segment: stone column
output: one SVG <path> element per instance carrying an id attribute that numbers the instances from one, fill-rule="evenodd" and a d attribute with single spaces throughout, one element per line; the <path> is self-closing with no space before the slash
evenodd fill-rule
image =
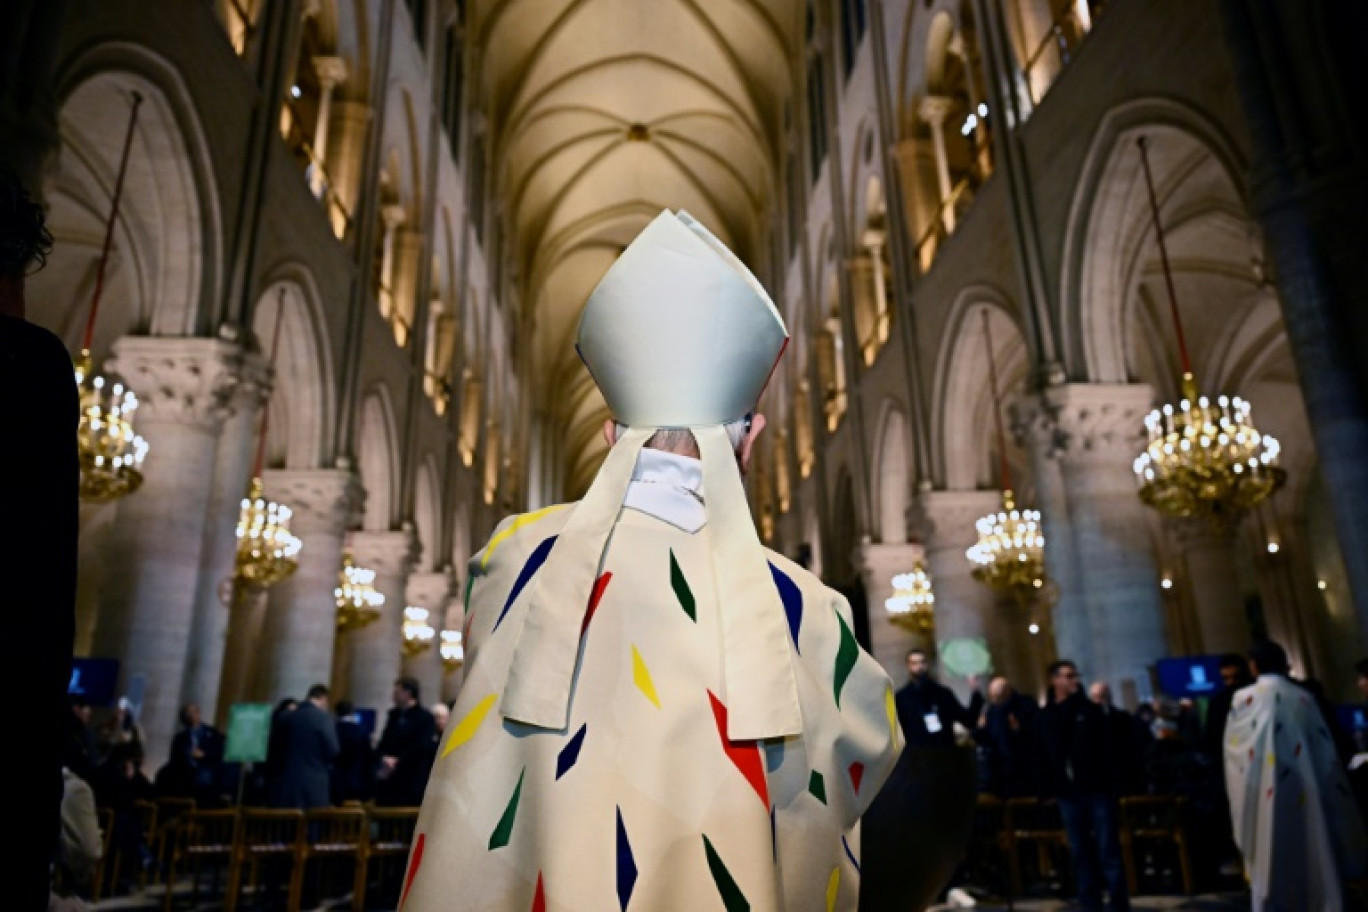
<path id="1" fill-rule="evenodd" d="M 252 690 L 253 698 L 271 702 L 287 696 L 302 699 L 311 685 L 330 682 L 334 647 L 336 610 L 335 594 L 346 529 L 359 518 L 362 499 L 361 487 L 354 473 L 345 469 L 283 469 L 264 472 L 265 495 L 292 508 L 291 529 L 303 542 L 295 574 L 273 587 Z"/>
<path id="2" fill-rule="evenodd" d="M 444 611 L 445 620 L 443 629 L 461 632 L 464 636 L 464 621 L 465 617 L 462 597 L 453 595 L 448 601 Z M 464 677 L 464 665 L 451 670 L 443 668 L 442 699 L 449 703 L 457 699 Z"/>
<path id="3" fill-rule="evenodd" d="M 451 575 L 446 572 L 416 573 L 409 577 L 407 585 L 407 604 L 426 608 L 429 612 L 428 622 L 434 629 L 434 635 L 429 647 L 416 656 L 405 656 L 402 665 L 404 674 L 419 680 L 423 705 L 430 705 L 442 699 L 443 669 L 439 648 L 440 642 L 440 633 L 444 628 L 446 611 L 452 585 Z"/>
<path id="4" fill-rule="evenodd" d="M 954 233 L 956 225 L 954 207 L 948 204 L 953 189 L 944 134 L 944 123 L 953 103 L 951 99 L 943 96 L 927 96 L 922 99 L 919 109 L 919 117 L 928 124 L 932 136 L 937 178 L 940 194 L 940 201 L 938 207 L 938 216 L 941 220 L 947 233 Z"/>
<path id="5" fill-rule="evenodd" d="M 164 761 L 175 729 L 199 584 L 207 508 L 210 502 L 218 437 L 238 375 L 240 348 L 220 339 L 128 336 L 116 341 L 110 369 L 119 373 L 140 398 L 137 427 L 149 444 L 142 489 L 119 502 L 105 567 L 106 592 L 94 639 L 94 654 L 121 659 L 121 685 L 126 691 L 135 678 L 143 681 L 140 721 L 146 734 L 147 765 L 153 769 Z"/>
<path id="6" fill-rule="evenodd" d="M 407 580 L 416 557 L 416 539 L 411 530 L 394 531 L 360 531 L 352 533 L 351 550 L 355 564 L 376 571 L 374 586 L 386 598 L 379 619 L 347 635 L 350 664 L 346 694 L 358 707 L 371 708 L 382 714 L 390 706 L 394 681 L 400 676 L 402 655 L 402 622 Z"/>
<path id="7" fill-rule="evenodd" d="M 1085 679 L 1098 669 L 1086 603 L 1079 580 L 1073 529 L 1069 513 L 1069 502 L 1059 458 L 1062 446 L 1060 430 L 1049 407 L 1038 395 L 1015 402 L 1011 410 L 1013 433 L 1027 448 L 1035 490 L 1035 508 L 1040 511 L 1045 542 L 1045 567 L 1048 578 L 1053 584 L 1053 600 L 1049 612 L 1057 655 L 1075 662 Z"/>
<path id="8" fill-rule="evenodd" d="M 243 358 L 242 376 L 232 402 L 233 412 L 224 423 L 219 439 L 204 536 L 204 547 L 181 700 L 199 704 L 206 719 L 214 719 L 221 725 L 227 722 L 226 712 L 215 713 L 225 657 L 226 636 L 231 608 L 224 603 L 235 573 L 236 527 L 242 499 L 246 491 L 259 427 L 260 409 L 269 391 L 270 382 L 263 357 L 250 353 Z"/>
<path id="9" fill-rule="evenodd" d="M 1201 519 L 1172 520 L 1169 526 L 1182 555 L 1200 634 L 1202 651 L 1206 653 L 1233 652 L 1243 654 L 1251 644 L 1251 632 L 1238 581 L 1235 550 L 1236 544 L 1235 530 L 1227 526 L 1217 527 Z"/>
<path id="10" fill-rule="evenodd" d="M 313 63 L 320 85 L 320 97 L 313 144 L 314 164 L 310 174 L 310 186 L 315 196 L 321 198 L 328 187 L 325 173 L 333 98 L 336 88 L 346 80 L 348 73 L 345 58 L 330 56 L 314 57 Z"/>
<path id="11" fill-rule="evenodd" d="M 996 491 L 931 491 L 919 495 L 919 507 L 931 524 L 925 547 L 927 571 L 932 575 L 936 596 L 936 637 L 939 648 L 956 639 L 975 639 L 983 641 L 999 664 L 1004 660 L 989 640 L 990 631 L 997 640 L 1005 630 L 996 621 L 996 596 L 990 588 L 974 579 L 966 552 L 977 540 L 976 519 L 1001 507 L 1001 493 Z M 944 681 L 947 685 L 960 683 L 946 673 Z M 957 687 L 963 697 L 968 694 L 964 687 Z"/>
<path id="12" fill-rule="evenodd" d="M 928 244 L 924 250 L 922 243 L 937 221 L 935 196 L 937 183 L 935 158 L 932 151 L 928 150 L 926 141 L 913 138 L 899 140 L 894 149 L 894 157 L 898 171 L 901 199 L 906 215 L 907 244 L 910 250 L 909 256 L 916 261 L 921 272 L 928 270 L 934 257 L 934 249 Z M 890 200 L 890 207 L 896 205 L 896 201 Z"/>
<path id="13" fill-rule="evenodd" d="M 877 319 L 877 303 L 875 297 L 874 275 L 878 268 L 869 255 L 862 252 L 848 259 L 846 263 L 850 282 L 855 334 L 854 342 L 860 354 L 861 363 L 866 367 L 872 365 L 878 350 L 878 343 L 876 331 Z"/>
<path id="14" fill-rule="evenodd" d="M 1051 388 L 1046 395 L 1060 432 L 1062 474 L 1067 495 L 1079 579 L 1094 648 L 1095 676 L 1108 681 L 1119 702 L 1129 704 L 1152 695 L 1150 668 L 1167 652 L 1159 577 L 1146 522 L 1146 508 L 1137 495 L 1132 463 L 1144 444 L 1143 418 L 1151 406 L 1152 390 L 1144 384 L 1069 384 Z"/>
<path id="15" fill-rule="evenodd" d="M 392 204 L 381 207 L 381 217 L 383 224 L 381 263 L 380 267 L 381 287 L 379 293 L 379 305 L 381 316 L 388 321 L 393 317 L 395 305 L 393 285 L 394 278 L 395 246 L 396 233 L 405 220 L 406 214 L 403 207 L 397 204 Z"/>
<path id="16" fill-rule="evenodd" d="M 925 547 L 918 543 L 877 544 L 866 541 L 859 544 L 857 560 L 867 598 L 870 626 L 871 652 L 895 682 L 901 682 L 906 676 L 905 658 L 907 651 L 915 647 L 935 652 L 935 630 L 928 634 L 910 631 L 891 622 L 884 602 L 894 594 L 893 576 L 911 572 L 917 563 L 924 561 Z"/>

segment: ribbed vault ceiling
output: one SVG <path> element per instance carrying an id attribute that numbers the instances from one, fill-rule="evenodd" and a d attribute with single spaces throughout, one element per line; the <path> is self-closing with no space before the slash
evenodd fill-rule
<path id="1" fill-rule="evenodd" d="M 663 208 L 687 208 L 755 267 L 764 242 L 765 211 L 775 198 L 775 165 L 783 103 L 790 91 L 789 62 L 801 10 L 795 0 L 494 0 L 480 5 L 475 22 L 493 140 L 496 190 L 503 207 L 524 308 L 524 359 L 538 404 L 546 410 L 557 452 L 548 455 L 564 460 L 566 495 L 578 496 L 592 477 L 603 451 L 596 430 L 608 413 L 574 352 L 574 331 L 586 297 L 630 239 Z"/>

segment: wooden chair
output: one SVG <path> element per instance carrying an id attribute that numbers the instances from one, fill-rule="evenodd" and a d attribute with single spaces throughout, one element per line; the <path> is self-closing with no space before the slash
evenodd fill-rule
<path id="1" fill-rule="evenodd" d="M 369 837 L 364 851 L 361 877 L 369 879 L 372 860 L 378 860 L 382 867 L 397 856 L 402 864 L 407 857 L 415 834 L 419 808 L 383 807 L 370 807 L 366 810 L 369 826 Z"/>
<path id="2" fill-rule="evenodd" d="M 1013 798 L 1007 802 L 1004 822 L 1012 895 L 1021 896 L 1023 891 L 1020 850 L 1024 846 L 1034 846 L 1039 871 L 1046 876 L 1057 872 L 1058 868 L 1053 859 L 1062 851 L 1067 853 L 1068 841 L 1057 803 L 1053 801 L 1042 801 L 1036 798 Z"/>
<path id="3" fill-rule="evenodd" d="M 197 808 L 194 799 L 178 797 L 160 797 L 155 800 L 150 814 L 151 822 L 151 830 L 144 835 L 156 865 L 153 874 L 154 883 L 160 881 L 166 873 L 170 862 L 170 851 L 174 841 L 175 827 L 179 818 L 186 813 Z M 139 802 L 140 806 L 147 802 Z"/>
<path id="4" fill-rule="evenodd" d="M 168 841 L 170 846 L 164 905 L 165 912 L 169 912 L 173 908 L 177 869 L 188 864 L 192 870 L 192 897 L 198 901 L 201 867 L 206 863 L 220 862 L 227 868 L 224 912 L 234 912 L 237 895 L 237 882 L 239 875 L 238 855 L 241 815 L 237 808 L 190 810 L 178 815 L 173 822 L 163 825 L 163 831 L 170 827 Z M 219 870 L 215 867 L 215 883 Z"/>
<path id="5" fill-rule="evenodd" d="M 370 826 L 365 809 L 358 805 L 333 808 L 320 808 L 309 811 L 306 816 L 306 834 L 295 874 L 296 882 L 292 888 L 292 897 L 302 897 L 302 885 L 309 859 L 351 858 L 353 864 L 352 909 L 356 912 L 363 912 L 366 888 L 366 854 L 369 842 Z"/>
<path id="6" fill-rule="evenodd" d="M 1120 799 L 1120 817 L 1119 826 L 1124 865 L 1129 889 L 1133 896 L 1138 892 L 1138 876 L 1136 858 L 1137 843 L 1155 843 L 1172 845 L 1176 852 L 1185 893 L 1191 895 L 1194 889 L 1186 815 L 1188 800 L 1184 797 L 1152 796 L 1130 796 Z"/>
<path id="7" fill-rule="evenodd" d="M 112 869 L 112 876 L 117 877 L 117 858 L 111 858 L 112 840 L 114 825 L 114 809 L 106 807 L 97 808 L 97 814 L 101 836 L 101 856 L 96 866 L 91 885 L 91 903 L 99 903 L 105 885 L 107 873 Z"/>
<path id="8" fill-rule="evenodd" d="M 977 797 L 966 861 L 972 882 L 987 884 L 1000 884 L 1006 880 L 1006 869 L 1009 850 L 1008 833 L 1005 825 L 1006 805 L 999 797 L 981 792 Z"/>
<path id="9" fill-rule="evenodd" d="M 239 890 L 248 878 L 254 898 L 260 894 L 260 873 L 262 864 L 277 861 L 288 864 L 288 875 L 284 880 L 288 894 L 288 909 L 299 909 L 296 883 L 305 836 L 304 813 L 297 809 L 246 808 L 242 810 L 237 842 L 236 861 L 238 874 L 236 886 Z M 225 904 L 235 904 L 238 897 L 230 895 Z"/>
<path id="10" fill-rule="evenodd" d="M 133 802 L 134 811 L 138 816 L 138 825 L 144 843 L 151 852 L 154 859 L 159 857 L 156 853 L 158 833 L 158 806 L 154 801 L 137 800 Z M 141 866 L 138 872 L 139 888 L 146 889 L 149 869 Z M 159 875 L 155 867 L 150 870 L 154 879 Z M 137 859 L 132 859 L 133 863 L 137 864 Z"/>

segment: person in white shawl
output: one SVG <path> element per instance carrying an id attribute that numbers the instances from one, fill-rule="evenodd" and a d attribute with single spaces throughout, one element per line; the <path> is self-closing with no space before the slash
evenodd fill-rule
<path id="1" fill-rule="evenodd" d="M 1311 693 L 1288 678 L 1289 664 L 1284 650 L 1273 642 L 1263 642 L 1250 649 L 1250 663 L 1256 682 L 1236 692 L 1226 724 L 1224 748 L 1226 779 L 1235 840 L 1243 856 L 1252 894 L 1253 912 L 1344 912 L 1342 883 L 1363 875 L 1368 856 L 1368 843 L 1329 725 Z"/>
<path id="2" fill-rule="evenodd" d="M 604 427 L 611 451 L 583 500 L 505 519 L 468 568 L 466 677 L 426 790 L 400 902 L 404 912 L 607 910 L 855 910 L 859 885 L 859 818 L 894 766 L 901 744 L 891 685 L 881 668 L 855 641 L 852 614 L 844 599 L 795 563 L 760 546 L 740 478 L 765 420 L 752 411 L 788 339 L 781 317 L 757 280 L 723 244 L 687 214 L 666 211 L 652 221 L 609 270 L 586 304 L 577 335 L 579 352 L 617 421 Z"/>

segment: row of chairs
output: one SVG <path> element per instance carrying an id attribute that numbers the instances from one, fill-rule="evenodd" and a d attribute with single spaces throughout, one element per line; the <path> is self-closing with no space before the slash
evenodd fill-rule
<path id="1" fill-rule="evenodd" d="M 299 910 L 310 861 L 348 860 L 354 868 L 351 883 L 352 908 L 358 912 L 364 908 L 368 885 L 376 867 L 392 859 L 402 864 L 414 837 L 418 808 L 386 808 L 357 804 L 311 810 L 254 808 L 198 808 L 190 799 L 161 799 L 136 804 L 142 835 L 156 863 L 139 871 L 139 885 L 145 889 L 149 881 L 165 883 L 164 909 L 170 912 L 175 901 L 178 877 L 191 876 L 193 898 L 198 898 L 204 869 L 211 867 L 216 888 L 220 872 L 224 874 L 222 891 L 224 912 L 233 912 L 245 886 L 255 895 L 261 891 L 263 866 L 271 880 L 285 882 L 288 910 Z M 95 879 L 95 900 L 103 884 L 119 884 L 119 865 L 133 862 L 111 852 L 112 810 L 99 811 L 107 850 Z"/>
<path id="2" fill-rule="evenodd" d="M 1015 798 L 1004 801 L 992 795 L 981 794 L 978 798 L 970 850 L 970 865 L 985 879 L 1000 880 L 1005 860 L 1007 882 L 1012 896 L 1023 896 L 1024 879 L 1023 868 L 1028 865 L 1038 877 L 1051 881 L 1061 881 L 1062 867 L 1068 863 L 1068 839 L 1056 801 L 1033 798 Z M 1174 856 L 1184 892 L 1192 895 L 1194 886 L 1186 797 L 1130 796 L 1120 798 L 1118 824 L 1123 861 L 1130 893 L 1140 893 L 1140 875 L 1143 862 L 1158 855 Z"/>

